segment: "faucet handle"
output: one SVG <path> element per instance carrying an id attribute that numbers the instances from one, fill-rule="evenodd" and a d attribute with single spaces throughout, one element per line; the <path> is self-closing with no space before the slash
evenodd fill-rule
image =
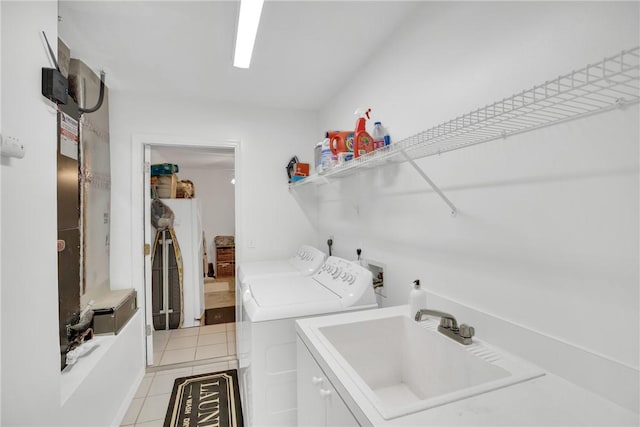
<path id="1" fill-rule="evenodd" d="M 459 327 L 459 333 L 462 338 L 470 338 L 474 336 L 475 334 L 475 329 L 471 326 L 465 324 L 461 324 Z"/>
<path id="2" fill-rule="evenodd" d="M 440 327 L 451 329 L 453 325 L 452 320 L 449 318 L 442 317 L 440 320 Z"/>

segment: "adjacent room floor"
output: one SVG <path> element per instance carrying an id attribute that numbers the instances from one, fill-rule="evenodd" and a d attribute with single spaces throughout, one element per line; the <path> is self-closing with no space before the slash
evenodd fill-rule
<path id="1" fill-rule="evenodd" d="M 171 330 L 154 331 L 153 335 L 154 357 L 154 367 L 228 356 L 235 356 L 235 325 L 233 316 L 235 311 L 235 277 L 224 277 L 213 279 L 209 278 L 205 279 L 204 290 L 206 319 L 212 324 L 204 326 Z"/>

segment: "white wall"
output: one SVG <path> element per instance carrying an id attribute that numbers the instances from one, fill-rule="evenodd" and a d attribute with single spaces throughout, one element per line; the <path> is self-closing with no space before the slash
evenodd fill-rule
<path id="1" fill-rule="evenodd" d="M 40 32 L 45 30 L 50 40 L 57 40 L 57 6 L 55 2 L 36 3 L 2 2 L 2 113 L 3 135 L 10 135 L 20 139 L 26 146 L 26 155 L 22 160 L 2 158 L 2 308 L 1 312 L 2 344 L 2 425 L 36 424 L 42 413 L 52 414 L 55 420 L 59 403 L 59 357 L 57 284 L 56 157 L 56 116 L 40 94 L 40 68 L 50 66 Z M 34 404 L 42 409 L 33 412 Z"/>
<path id="2" fill-rule="evenodd" d="M 2 58 L 2 34 L 1 30 L 2 16 L 2 2 L 0 2 L 0 58 Z M 2 419 L 2 392 L 1 388 L 2 380 L 2 369 L 0 368 L 0 423 Z M 2 200 L 1 196 L 2 180 L 2 173 L 0 173 L 0 224 L 2 223 Z M 0 289 L 2 288 L 2 246 L 0 243 Z M 0 367 L 2 366 L 2 332 L 0 327 Z M 2 67 L 0 63 L 0 100 L 2 99 Z M 2 135 L 2 102 L 0 101 L 0 131 L 0 135 Z M 0 225 L 0 242 L 2 241 L 2 228 Z M 0 307 L 2 307 L 2 292 L 0 292 Z"/>
<path id="3" fill-rule="evenodd" d="M 2 361 L 1 374 L 2 404 L 2 425 L 117 425 L 137 384 L 135 374 L 141 377 L 144 369 L 142 350 L 142 323 L 138 322 L 137 344 L 116 351 L 110 363 L 120 363 L 121 371 L 113 371 L 113 366 L 107 363 L 108 375 L 98 366 L 88 378 L 109 378 L 97 389 L 95 382 L 89 393 L 75 394 L 62 405 L 58 328 L 56 182 L 56 112 L 40 95 L 41 68 L 50 66 L 40 31 L 46 31 L 49 40 L 55 41 L 57 36 L 57 2 L 4 2 L 2 6 L 1 24 L 2 46 L 1 83 L 2 89 L 2 132 L 20 139 L 27 149 L 24 159 L 2 159 L 2 216 L 1 221 L 2 270 L 1 307 Z M 98 393 L 111 399 L 107 406 L 95 397 Z M 85 419 L 76 418 L 79 413 L 94 415 Z"/>
<path id="4" fill-rule="evenodd" d="M 180 180 L 191 180 L 195 187 L 195 196 L 200 202 L 203 228 L 206 240 L 208 262 L 215 263 L 215 252 L 214 237 L 218 235 L 235 235 L 235 204 L 234 191 L 235 187 L 231 182 L 235 171 L 222 169 L 186 168 L 181 167 L 179 175 Z"/>
<path id="5" fill-rule="evenodd" d="M 450 300 L 475 309 L 475 317 L 460 320 L 489 326 L 480 313 L 538 334 L 550 346 L 531 350 L 530 357 L 638 412 L 639 309 L 638 106 L 625 109 L 418 161 L 418 163 L 458 207 L 459 215 L 452 219 L 447 207 L 407 163 L 353 176 L 325 188 L 318 214 L 319 247 L 333 234 L 336 254 L 354 258 L 356 246 L 363 248 L 363 256 L 386 263 L 387 305 L 405 304 L 411 280 L 418 278 L 432 295 L 430 306 Z M 639 3 L 477 2 L 426 2 L 319 114 L 320 129 L 353 128 L 353 110 L 359 106 L 372 106 L 372 120 L 381 120 L 397 140 L 610 55 L 639 44 Z M 491 334 L 497 327 L 478 328 L 477 334 L 521 353 L 528 343 L 510 342 L 512 335 Z M 546 361 L 558 345 L 565 351 L 573 349 L 598 360 L 591 365 L 574 360 Z"/>
<path id="6" fill-rule="evenodd" d="M 142 258 L 132 254 L 132 238 L 141 240 L 142 229 L 141 188 L 132 188 L 131 165 L 142 164 L 141 152 L 131 150 L 133 135 L 154 134 L 181 139 L 196 138 L 222 141 L 239 140 L 241 145 L 237 155 L 236 188 L 238 219 L 236 234 L 236 262 L 287 257 L 303 242 L 315 240 L 316 236 L 311 224 L 301 208 L 289 194 L 285 168 L 290 157 L 296 154 L 302 159 L 312 160 L 317 117 L 311 112 L 249 108 L 232 105 L 217 105 L 190 100 L 169 99 L 111 91 L 110 95 L 111 153 L 116 169 L 112 175 L 112 190 L 111 281 L 124 286 L 139 286 L 142 279 Z M 254 248 L 247 247 L 250 240 Z"/>

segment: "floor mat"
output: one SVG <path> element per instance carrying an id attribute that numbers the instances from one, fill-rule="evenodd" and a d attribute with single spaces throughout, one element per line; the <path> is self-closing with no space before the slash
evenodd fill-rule
<path id="1" fill-rule="evenodd" d="M 223 427 L 243 427 L 243 419 L 238 384 L 237 369 L 191 376 L 176 379 L 164 423 L 164 427 L 204 427 L 213 425 Z"/>

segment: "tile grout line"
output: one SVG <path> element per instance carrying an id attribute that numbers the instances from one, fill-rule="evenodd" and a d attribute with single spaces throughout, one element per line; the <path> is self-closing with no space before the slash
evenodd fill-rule
<path id="1" fill-rule="evenodd" d="M 197 337 L 195 347 L 182 347 L 175 349 L 168 349 L 173 333 L 171 330 L 167 338 L 162 340 L 166 342 L 161 346 L 158 359 L 161 363 L 166 351 L 189 349 L 194 348 L 194 359 L 183 362 L 172 364 L 152 366 L 147 368 L 143 381 L 149 381 L 144 394 L 133 399 L 141 401 L 140 405 L 134 418 L 133 424 L 127 424 L 125 426 L 134 427 L 138 424 L 139 418 L 147 401 L 151 397 L 162 396 L 172 392 L 150 395 L 151 390 L 154 382 L 159 376 L 170 375 L 172 371 L 184 371 L 180 375 L 188 376 L 193 374 L 194 370 L 202 368 L 199 367 L 210 365 L 218 365 L 222 368 L 227 369 L 236 369 L 237 363 L 237 358 L 235 352 L 235 348 L 229 349 L 235 346 L 235 324 L 217 324 L 224 325 L 223 329 L 217 332 L 200 333 L 204 331 L 199 329 L 196 334 L 192 334 L 184 336 L 180 333 L 174 338 L 186 338 L 194 336 Z M 220 345 L 223 343 L 226 350 L 225 355 L 213 358 L 199 359 L 195 359 L 198 348 Z M 213 335 L 225 333 L 224 340 L 210 344 L 199 345 L 201 336 Z M 146 423 L 162 419 L 162 417 L 157 419 L 147 420 L 140 423 Z M 179 366 L 184 363 L 188 366 Z M 233 338 L 233 342 L 230 342 L 230 338 Z"/>

